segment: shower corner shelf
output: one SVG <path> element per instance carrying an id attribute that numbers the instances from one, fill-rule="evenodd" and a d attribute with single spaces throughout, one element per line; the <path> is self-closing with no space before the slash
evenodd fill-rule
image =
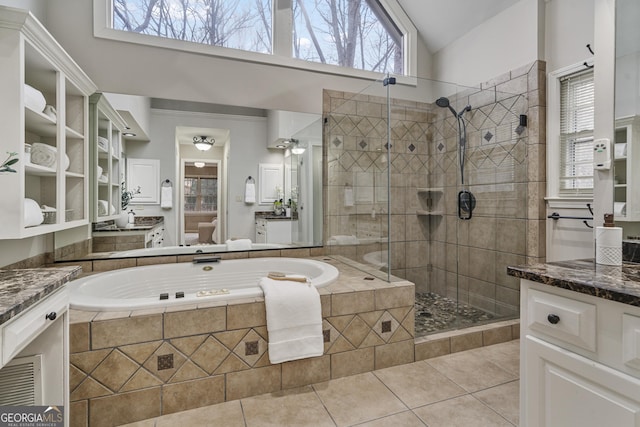
<path id="1" fill-rule="evenodd" d="M 433 211 L 417 210 L 416 213 L 417 216 L 429 216 L 433 217 L 436 216 L 443 216 L 443 212 L 441 211 Z"/>
<path id="2" fill-rule="evenodd" d="M 416 189 L 418 193 L 443 193 L 443 188 L 424 188 L 420 187 Z"/>

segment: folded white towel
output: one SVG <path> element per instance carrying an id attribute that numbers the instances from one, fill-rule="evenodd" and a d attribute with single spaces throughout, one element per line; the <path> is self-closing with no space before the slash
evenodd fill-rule
<path id="1" fill-rule="evenodd" d="M 166 209 L 171 209 L 172 207 L 172 203 L 173 187 L 171 186 L 162 186 L 161 189 L 161 208 Z"/>
<path id="2" fill-rule="evenodd" d="M 251 204 L 256 202 L 256 190 L 255 183 L 251 182 L 247 182 L 245 186 L 245 203 L 249 203 Z"/>
<path id="3" fill-rule="evenodd" d="M 98 135 L 97 141 L 98 147 L 104 151 L 108 151 L 109 142 L 105 137 L 99 136 Z"/>
<path id="4" fill-rule="evenodd" d="M 38 165 L 50 168 L 55 168 L 57 160 L 57 148 L 46 144 L 38 143 L 32 143 L 31 155 L 31 162 Z"/>
<path id="5" fill-rule="evenodd" d="M 43 111 L 46 105 L 46 100 L 42 92 L 27 84 L 24 84 L 24 101 L 25 105 L 32 110 L 39 112 Z"/>
<path id="6" fill-rule="evenodd" d="M 324 343 L 322 329 L 322 320 L 320 296 L 314 285 L 289 281 L 278 281 L 267 278 L 261 278 L 259 284 L 265 294 L 265 300 L 268 336 L 269 360 L 273 364 L 310 357 L 322 356 L 324 349 Z"/>
<path id="7" fill-rule="evenodd" d="M 235 251 L 248 250 L 252 249 L 252 241 L 249 239 L 237 239 L 235 240 L 228 240 L 225 242 L 227 246 L 227 250 L 231 251 Z"/>
<path id="8" fill-rule="evenodd" d="M 104 216 L 109 215 L 109 205 L 108 201 L 102 200 L 98 200 L 98 215 L 100 216 Z"/>
<path id="9" fill-rule="evenodd" d="M 42 211 L 40 207 L 36 201 L 32 199 L 26 198 L 24 201 L 24 226 L 27 227 L 40 225 L 44 220 L 44 216 Z"/>

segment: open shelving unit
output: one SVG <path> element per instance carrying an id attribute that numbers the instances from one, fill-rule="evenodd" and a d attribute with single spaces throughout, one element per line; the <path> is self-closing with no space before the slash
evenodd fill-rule
<path id="1" fill-rule="evenodd" d="M 88 224 L 89 219 L 88 204 L 88 96 L 97 89 L 94 84 L 31 13 L 19 9 L 3 8 L 0 24 L 0 75 L 4 76 L 0 83 L 0 114 L 3 118 L 3 136 L 0 142 L 0 154 L 4 159 L 11 153 L 15 153 L 19 161 L 12 166 L 17 173 L 7 172 L 0 174 L 0 185 L 7 190 L 0 199 L 0 239 L 17 239 L 40 235 Z M 25 199 L 31 199 L 41 206 L 50 206 L 56 212 L 48 215 L 42 224 L 29 226 L 25 217 Z M 32 106 L 27 100 L 25 84 L 31 86 L 40 92 L 48 105 L 55 109 L 55 114 L 46 114 Z M 33 162 L 30 154 L 26 152 L 25 144 L 46 144 L 47 159 Z"/>

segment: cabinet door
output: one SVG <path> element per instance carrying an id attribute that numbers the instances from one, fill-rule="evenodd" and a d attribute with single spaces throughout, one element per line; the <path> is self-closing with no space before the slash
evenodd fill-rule
<path id="1" fill-rule="evenodd" d="M 640 380 L 637 379 L 531 336 L 526 336 L 524 345 L 525 357 L 524 371 L 521 380 L 521 425 L 533 427 L 577 426 L 586 427 L 617 426 L 640 426 Z"/>
<path id="2" fill-rule="evenodd" d="M 126 181 L 127 189 L 131 191 L 140 191 L 134 195 L 131 200 L 131 204 L 159 204 L 160 184 L 160 162 L 156 159 L 139 159 L 131 158 L 127 160 L 127 174 Z"/>

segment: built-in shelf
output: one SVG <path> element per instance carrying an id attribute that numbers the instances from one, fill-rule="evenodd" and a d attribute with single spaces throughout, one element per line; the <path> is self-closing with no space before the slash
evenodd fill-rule
<path id="1" fill-rule="evenodd" d="M 443 212 L 441 211 L 433 211 L 417 210 L 416 213 L 416 215 L 421 216 L 443 216 Z"/>
<path id="2" fill-rule="evenodd" d="M 88 224 L 88 133 L 88 96 L 97 90 L 95 85 L 36 18 L 30 12 L 0 6 L 0 31 L 2 35 L 4 55 L 0 55 L 0 61 L 4 79 L 0 79 L 0 115 L 3 119 L 1 152 L 15 153 L 18 162 L 13 166 L 17 173 L 3 174 L 3 188 L 11 188 L 0 200 L 0 239 L 19 239 L 46 234 Z M 57 163 L 47 167 L 32 163 L 24 145 L 37 143 L 50 147 L 48 155 L 57 158 Z M 36 207 L 33 203 L 24 203 L 28 198 L 41 207 L 45 205 L 55 209 L 55 221 L 51 224 L 32 225 L 36 216 L 28 214 L 24 205 Z M 25 84 L 39 92 L 35 98 L 45 99 L 42 104 L 29 102 Z M 43 111 L 46 105 L 54 109 L 56 114 L 46 115 Z"/>

